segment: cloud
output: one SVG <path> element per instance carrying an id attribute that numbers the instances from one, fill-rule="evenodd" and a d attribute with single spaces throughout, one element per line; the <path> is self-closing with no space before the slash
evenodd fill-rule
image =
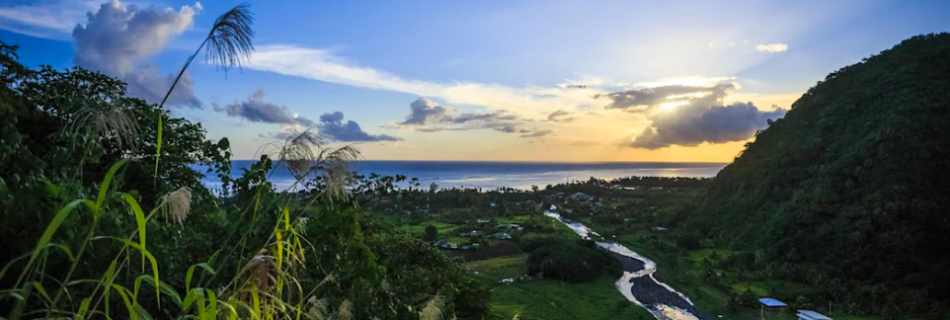
<path id="1" fill-rule="evenodd" d="M 246 67 L 252 69 L 271 72 L 357 87 L 395 91 L 436 98 L 450 104 L 483 106 L 491 110 L 506 110 L 512 114 L 523 117 L 549 113 L 559 109 L 571 110 L 583 106 L 599 105 L 594 96 L 605 91 L 591 84 L 582 88 L 565 86 L 545 87 L 526 86 L 521 88 L 495 84 L 464 82 L 440 83 L 403 78 L 386 72 L 361 66 L 335 55 L 333 51 L 282 45 L 272 46 L 259 46 L 252 56 Z"/>
<path id="2" fill-rule="evenodd" d="M 234 101 L 233 103 L 222 106 L 216 103 L 212 103 L 213 109 L 217 112 L 225 113 L 229 116 L 242 118 L 252 122 L 283 124 L 286 125 L 300 125 L 304 127 L 310 127 L 315 125 L 315 122 L 304 117 L 300 117 L 296 114 L 291 112 L 288 108 L 264 101 L 267 92 L 262 90 L 258 90 L 249 97 L 247 101 Z"/>
<path id="3" fill-rule="evenodd" d="M 782 52 L 786 51 L 788 48 L 787 44 L 777 43 L 775 44 L 762 44 L 756 45 L 756 50 L 762 52 L 769 52 L 773 53 Z"/>
<path id="4" fill-rule="evenodd" d="M 568 117 L 572 114 L 571 113 L 563 110 L 558 110 L 548 115 L 548 121 L 560 123 L 565 123 L 570 122 L 576 119 L 575 117 Z"/>
<path id="5" fill-rule="evenodd" d="M 281 131 L 279 132 L 272 132 L 264 133 L 257 135 L 261 138 L 270 139 L 283 140 L 287 140 L 296 137 L 299 133 L 291 131 Z"/>
<path id="6" fill-rule="evenodd" d="M 668 147 L 672 145 L 687 146 L 696 146 L 703 143 L 722 143 L 745 140 L 754 136 L 755 132 L 768 127 L 768 120 L 776 120 L 784 117 L 787 110 L 783 109 L 774 109 L 770 111 L 761 111 L 750 102 L 746 103 L 735 103 L 725 106 L 717 104 L 726 96 L 726 91 L 714 91 L 713 94 L 687 100 L 674 107 L 666 109 L 655 109 L 645 115 L 651 123 L 629 146 L 635 148 L 650 149 L 650 150 Z"/>
<path id="7" fill-rule="evenodd" d="M 649 110 L 664 104 L 673 103 L 673 104 L 685 102 L 700 97 L 708 95 L 719 97 L 725 96 L 726 91 L 737 88 L 737 85 L 731 82 L 722 82 L 717 84 L 705 86 L 674 85 L 670 85 L 632 89 L 623 91 L 599 95 L 598 97 L 610 98 L 610 103 L 605 107 L 609 109 L 624 109 L 628 111 L 641 112 Z"/>
<path id="8" fill-rule="evenodd" d="M 530 134 L 536 134 L 539 130 L 522 128 L 528 120 L 523 119 L 518 116 L 502 110 L 492 112 L 456 113 L 454 108 L 437 105 L 434 101 L 421 97 L 410 104 L 410 112 L 405 121 L 391 123 L 382 127 L 398 129 L 407 129 L 424 132 L 455 131 L 463 131 L 483 129 L 491 129 L 499 132 L 523 134 L 523 138 Z M 535 135 L 542 136 L 547 133 Z"/>
<path id="9" fill-rule="evenodd" d="M 696 146 L 703 143 L 721 143 L 746 140 L 752 137 L 756 131 L 768 127 L 768 119 L 775 120 L 784 117 L 786 110 L 773 106 L 772 110 L 764 111 L 760 110 L 750 102 L 724 105 L 723 102 L 729 94 L 740 88 L 738 84 L 728 81 L 733 78 L 709 78 L 704 80 L 700 79 L 677 81 L 660 81 L 639 84 L 636 88 L 602 95 L 610 99 L 607 109 L 620 109 L 641 115 L 651 122 L 632 142 L 625 142 L 629 147 L 647 149 L 661 149 L 672 145 L 689 146 Z"/>
<path id="10" fill-rule="evenodd" d="M 85 21 L 87 12 L 96 10 L 104 0 L 38 0 L 27 5 L 17 1 L 11 1 L 10 3 L 0 4 L 0 29 L 4 29 L 12 32 L 25 34 L 30 36 L 53 39 L 65 39 L 76 25 Z"/>
<path id="11" fill-rule="evenodd" d="M 150 57 L 162 51 L 165 46 L 193 25 L 194 17 L 202 8 L 199 2 L 192 6 L 182 6 L 177 12 L 170 8 L 149 7 L 141 9 L 134 5 L 124 5 L 117 0 L 101 4 L 97 13 L 89 13 L 86 25 L 76 25 L 72 33 L 75 49 L 75 63 L 79 66 L 99 71 L 128 83 L 128 93 L 152 103 L 160 103 L 166 93 L 174 81 L 175 74 L 160 75 L 159 67 L 145 61 Z M 201 107 L 201 102 L 194 96 L 193 81 L 189 73 L 185 73 L 165 104 L 178 106 Z"/>
<path id="12" fill-rule="evenodd" d="M 410 105 L 411 112 L 405 121 L 400 123 L 404 125 L 421 125 L 442 122 L 452 110 L 445 107 L 436 105 L 436 103 L 424 97 L 420 97 Z"/>
<path id="13" fill-rule="evenodd" d="M 552 134 L 555 131 L 548 129 L 544 130 L 540 130 L 534 131 L 527 133 L 521 135 L 522 138 L 526 138 L 541 137 Z"/>
<path id="14" fill-rule="evenodd" d="M 511 133 L 527 133 L 531 132 L 530 130 L 526 129 L 520 129 L 513 125 L 503 125 L 495 128 L 493 129 L 500 132 Z"/>
<path id="15" fill-rule="evenodd" d="M 388 135 L 371 135 L 363 131 L 357 123 L 351 120 L 344 123 L 343 120 L 344 116 L 342 112 L 338 112 L 324 114 L 320 118 L 320 122 L 317 127 L 322 135 L 334 141 L 347 142 L 393 141 L 401 141 L 401 138 Z"/>
<path id="16" fill-rule="evenodd" d="M 485 123 L 490 123 L 502 121 L 511 121 L 519 119 L 516 115 L 508 114 L 503 110 L 494 112 L 486 113 L 464 113 L 457 116 L 449 120 L 455 123 L 482 122 Z"/>

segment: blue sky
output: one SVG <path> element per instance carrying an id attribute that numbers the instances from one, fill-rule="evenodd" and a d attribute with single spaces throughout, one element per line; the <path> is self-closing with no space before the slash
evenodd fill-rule
<path id="1" fill-rule="evenodd" d="M 253 115 L 248 110 L 292 114 L 312 122 L 335 143 L 358 143 L 367 159 L 384 159 L 580 161 L 730 161 L 756 130 L 764 128 L 766 118 L 781 117 L 799 95 L 832 71 L 884 50 L 913 35 L 950 30 L 949 1 L 371 1 L 355 2 L 303 1 L 251 1 L 257 50 L 243 70 L 225 74 L 202 62 L 189 68 L 194 99 L 203 107 L 173 106 L 174 114 L 203 123 L 212 139 L 228 136 L 238 158 L 253 158 L 259 147 L 284 133 L 302 129 L 285 118 Z M 140 70 L 110 65 L 112 58 L 79 59 L 80 47 L 99 53 L 122 52 L 121 44 L 134 51 L 150 44 L 132 38 L 122 43 L 91 37 L 81 44 L 73 30 L 77 23 L 93 35 L 86 13 L 97 14 L 103 0 L 16 0 L 0 4 L 0 40 L 21 46 L 21 62 L 29 66 L 48 64 L 65 69 L 79 62 L 120 78 Z M 143 26 L 159 30 L 160 45 L 127 59 L 133 66 L 155 65 L 161 77 L 176 72 L 205 36 L 217 16 L 236 5 L 237 1 L 172 1 L 106 3 L 131 17 L 149 11 L 174 21 L 174 32 L 159 24 Z M 322 115 L 343 112 L 343 119 L 319 120 Z M 406 117 L 426 115 L 430 117 L 410 124 Z M 653 94 L 667 92 L 660 100 L 642 100 Z M 622 96 L 639 101 L 619 103 Z M 409 105 L 419 101 L 417 113 Z"/>

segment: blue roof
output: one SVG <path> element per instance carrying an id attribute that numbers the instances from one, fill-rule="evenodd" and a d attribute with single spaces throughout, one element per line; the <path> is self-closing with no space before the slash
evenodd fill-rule
<path id="1" fill-rule="evenodd" d="M 763 304 L 763 305 L 771 307 L 783 307 L 787 306 L 785 303 L 775 299 L 771 298 L 762 298 L 758 300 Z"/>
<path id="2" fill-rule="evenodd" d="M 803 319 L 814 320 L 833 320 L 833 319 L 811 310 L 798 310 L 798 314 L 799 318 Z"/>

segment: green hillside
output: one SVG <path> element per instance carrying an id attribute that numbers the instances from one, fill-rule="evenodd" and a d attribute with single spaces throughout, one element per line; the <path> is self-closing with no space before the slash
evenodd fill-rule
<path id="1" fill-rule="evenodd" d="M 823 305 L 828 301 L 854 312 L 868 312 L 890 316 L 947 310 L 950 296 L 950 186 L 950 34 L 915 36 L 884 52 L 830 74 L 795 102 L 785 118 L 777 121 L 761 133 L 734 162 L 720 172 L 703 201 L 686 219 L 688 226 L 714 239 L 723 239 L 728 245 L 756 252 L 757 267 L 775 277 L 812 285 L 817 290 L 812 300 Z"/>

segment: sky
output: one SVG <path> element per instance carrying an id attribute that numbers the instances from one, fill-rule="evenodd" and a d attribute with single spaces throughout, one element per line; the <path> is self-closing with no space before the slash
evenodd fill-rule
<path id="1" fill-rule="evenodd" d="M 237 68 L 225 72 L 199 55 L 177 85 L 168 102 L 173 115 L 203 124 L 210 139 L 229 138 L 235 159 L 255 159 L 264 145 L 307 130 L 318 132 L 332 146 L 356 144 L 367 160 L 453 160 L 599 162 L 603 161 L 730 162 L 767 123 L 782 118 L 801 94 L 833 71 L 885 50 L 911 36 L 950 30 L 950 1 L 935 0 L 737 1 L 295 1 L 251 1 L 255 51 Z M 182 65 L 207 36 L 217 17 L 241 2 L 216 0 L 204 1 L 9 0 L 0 3 L 0 41 L 20 46 L 20 62 L 31 67 L 50 65 L 57 68 L 85 67 L 128 82 L 128 94 L 156 104 L 164 96 Z"/>

